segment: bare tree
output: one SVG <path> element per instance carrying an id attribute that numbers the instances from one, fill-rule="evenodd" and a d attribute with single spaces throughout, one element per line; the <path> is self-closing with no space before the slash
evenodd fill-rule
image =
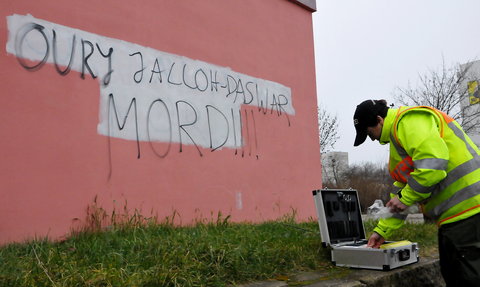
<path id="1" fill-rule="evenodd" d="M 332 188 L 336 188 L 340 186 L 344 182 L 346 178 L 345 173 L 346 175 L 348 165 L 348 161 L 334 155 L 330 156 L 326 155 L 322 155 L 322 182 L 324 187 Z"/>
<path id="2" fill-rule="evenodd" d="M 346 174 L 346 180 L 343 188 L 351 187 L 358 190 L 362 210 L 365 211 L 377 199 L 381 199 L 385 204 L 389 199 L 390 192 L 394 192 L 393 181 L 388 172 L 388 168 L 384 164 L 366 163 L 352 165 Z"/>
<path id="3" fill-rule="evenodd" d="M 320 143 L 320 150 L 322 154 L 327 152 L 331 149 L 333 149 L 335 144 L 339 137 L 338 134 L 338 120 L 337 115 L 333 116 L 327 112 L 324 108 L 317 108 L 318 114 L 318 120 Z"/>
<path id="4" fill-rule="evenodd" d="M 433 107 L 446 113 L 455 119 L 463 128 L 467 132 L 471 131 L 475 126 L 476 119 L 480 114 L 479 109 L 471 110 L 469 105 L 461 106 L 461 101 L 469 96 L 468 88 L 466 83 L 473 80 L 469 71 L 472 65 L 471 63 L 462 66 L 457 64 L 452 67 L 447 67 L 442 57 L 442 66 L 440 70 L 429 69 L 427 73 L 419 76 L 419 83 L 417 87 L 413 88 L 409 85 L 405 88 L 397 87 L 394 96 L 395 101 L 402 105 L 416 105 L 414 106 L 424 105 Z"/>

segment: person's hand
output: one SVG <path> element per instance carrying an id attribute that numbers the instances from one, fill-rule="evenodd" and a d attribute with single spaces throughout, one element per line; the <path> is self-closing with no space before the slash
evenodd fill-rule
<path id="1" fill-rule="evenodd" d="M 399 213 L 406 209 L 408 207 L 400 201 L 398 197 L 399 196 L 397 196 L 393 198 L 388 202 L 387 202 L 386 206 L 389 207 L 390 211 L 393 213 Z"/>
<path id="2" fill-rule="evenodd" d="M 373 233 L 370 237 L 367 244 L 367 247 L 374 248 L 379 248 L 385 241 L 385 240 L 382 236 L 375 232 L 373 232 Z"/>

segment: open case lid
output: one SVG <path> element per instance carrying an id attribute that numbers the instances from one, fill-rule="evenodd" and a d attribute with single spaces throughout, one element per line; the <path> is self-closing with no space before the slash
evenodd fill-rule
<path id="1" fill-rule="evenodd" d="M 352 189 L 324 189 L 313 191 L 314 199 L 318 217 L 322 242 L 328 245 L 337 244 L 343 242 L 353 242 L 365 239 L 365 235 L 361 213 L 360 204 L 357 191 Z"/>

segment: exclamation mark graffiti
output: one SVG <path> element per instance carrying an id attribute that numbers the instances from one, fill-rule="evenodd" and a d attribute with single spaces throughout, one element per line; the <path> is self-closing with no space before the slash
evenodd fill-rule
<path id="1" fill-rule="evenodd" d="M 245 139 L 243 130 L 243 122 L 242 118 L 241 109 L 239 111 L 239 122 L 241 138 L 240 139 L 241 149 L 241 153 L 242 157 L 244 157 L 245 147 L 244 149 L 245 143 Z"/>
<path id="2" fill-rule="evenodd" d="M 233 129 L 234 140 L 235 150 L 235 154 L 236 156 L 238 152 L 237 145 L 238 147 L 237 143 L 237 139 L 236 134 L 237 136 L 236 127 L 234 114 L 233 107 L 231 110 L 232 119 Z"/>
<path id="3" fill-rule="evenodd" d="M 231 114 L 233 126 L 233 131 L 235 147 L 235 156 L 241 152 L 241 156 L 244 157 L 248 148 L 248 156 L 255 155 L 256 159 L 259 159 L 258 148 L 257 128 L 253 110 L 250 110 L 250 117 L 248 113 L 248 110 L 244 110 L 244 115 L 240 110 L 238 114 L 239 118 L 238 122 L 240 138 L 237 140 L 237 127 L 234 115 L 233 109 L 231 109 Z M 237 148 L 240 144 L 241 151 Z"/>
<path id="4" fill-rule="evenodd" d="M 255 146 L 256 157 L 257 161 L 259 159 L 258 148 L 258 141 L 257 134 L 256 123 L 253 110 L 251 110 L 251 114 L 253 125 L 254 132 Z"/>
<path id="5" fill-rule="evenodd" d="M 246 139 L 248 147 L 249 152 L 249 156 L 251 156 L 252 152 L 251 144 L 249 143 L 251 142 L 250 139 L 249 125 L 248 116 L 247 110 L 244 110 L 245 115 L 246 135 Z"/>

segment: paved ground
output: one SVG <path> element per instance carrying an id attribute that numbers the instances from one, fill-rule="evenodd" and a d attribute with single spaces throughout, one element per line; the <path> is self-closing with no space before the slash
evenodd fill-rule
<path id="1" fill-rule="evenodd" d="M 329 271 L 311 272 L 302 273 L 288 278 L 280 278 L 276 280 L 270 280 L 241 285 L 237 287 L 273 287 L 294 286 L 317 287 L 321 286 L 336 287 L 381 287 L 386 286 L 405 287 L 426 286 L 439 287 L 446 286 L 440 274 L 438 260 L 437 258 L 421 258 L 420 262 L 389 271 L 380 271 L 359 269 L 337 268 L 333 272 Z"/>

